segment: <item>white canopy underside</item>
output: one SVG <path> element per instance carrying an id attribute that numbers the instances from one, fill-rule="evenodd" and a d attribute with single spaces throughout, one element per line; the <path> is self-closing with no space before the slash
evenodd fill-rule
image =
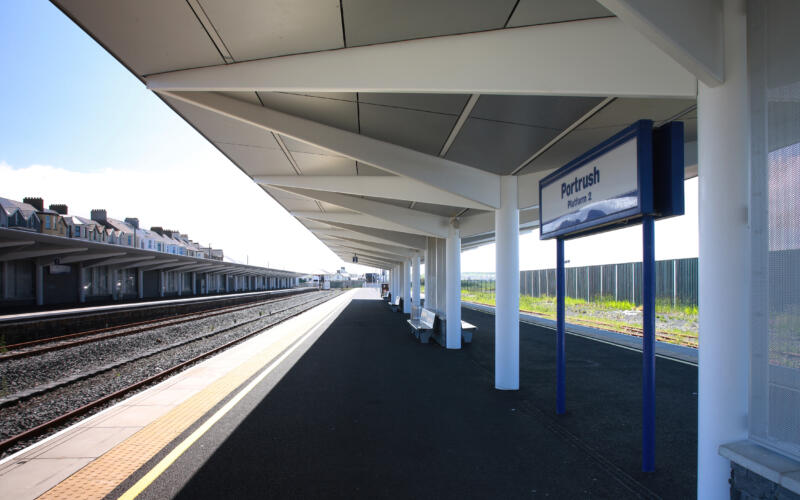
<path id="1" fill-rule="evenodd" d="M 449 220 L 459 216 L 464 248 L 493 241 L 493 209 L 499 206 L 499 175 L 518 175 L 521 229 L 538 227 L 538 179 L 637 120 L 650 118 L 659 124 L 678 119 L 686 123 L 687 158 L 695 158 L 697 77 L 641 33 L 593 0 L 408 1 L 370 0 L 313 1 L 249 0 L 127 1 L 58 0 L 54 2 L 289 212 L 345 261 L 357 253 L 361 263 L 387 268 L 425 248 L 426 236 L 445 237 Z M 697 173 L 689 159 L 686 177 Z"/>

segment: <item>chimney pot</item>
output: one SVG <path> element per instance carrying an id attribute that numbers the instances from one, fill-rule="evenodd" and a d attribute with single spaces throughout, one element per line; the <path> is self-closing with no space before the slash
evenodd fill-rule
<path id="1" fill-rule="evenodd" d="M 97 222 L 104 224 L 106 223 L 107 215 L 107 211 L 104 209 L 92 209 L 91 212 L 91 219 Z"/>
<path id="2" fill-rule="evenodd" d="M 38 211 L 44 211 L 44 203 L 42 198 L 38 197 L 25 197 L 22 202 L 32 206 Z"/>
<path id="3" fill-rule="evenodd" d="M 67 215 L 68 213 L 68 206 L 65 204 L 51 204 L 50 206 L 49 204 L 49 209 L 54 211 L 62 215 Z"/>

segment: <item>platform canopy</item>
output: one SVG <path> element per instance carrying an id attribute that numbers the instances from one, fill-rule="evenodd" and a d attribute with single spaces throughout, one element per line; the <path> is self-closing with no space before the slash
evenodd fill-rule
<path id="1" fill-rule="evenodd" d="M 706 40 L 683 39 L 685 29 L 673 37 L 661 14 L 637 7 L 641 2 L 578 0 L 412 0 L 271 1 L 173 0 L 108 1 L 54 0 L 60 8 L 332 250 L 347 260 L 357 253 L 361 262 L 388 269 L 411 251 L 425 249 L 425 236 L 446 237 L 450 220 L 459 217 L 463 249 L 493 240 L 494 210 L 500 206 L 500 176 L 518 176 L 521 231 L 538 225 L 538 179 L 636 120 L 646 118 L 659 124 L 678 119 L 685 122 L 690 151 L 696 140 L 696 97 L 698 77 L 714 83 L 718 55 L 686 51 L 686 45 L 707 46 Z M 709 2 L 682 2 L 688 7 L 667 22 L 695 25 Z"/>

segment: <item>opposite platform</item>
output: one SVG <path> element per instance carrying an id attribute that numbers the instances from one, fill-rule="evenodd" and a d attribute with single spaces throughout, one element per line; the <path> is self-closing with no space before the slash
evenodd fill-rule
<path id="1" fill-rule="evenodd" d="M 28 499 L 42 496 L 46 498 L 102 498 L 110 493 L 132 474 L 156 460 L 189 433 L 206 421 L 208 415 L 231 399 L 239 388 L 255 376 L 274 384 L 292 364 L 347 304 L 352 294 L 343 294 L 268 329 L 264 333 L 246 341 L 173 377 L 0 462 L 0 498 Z"/>

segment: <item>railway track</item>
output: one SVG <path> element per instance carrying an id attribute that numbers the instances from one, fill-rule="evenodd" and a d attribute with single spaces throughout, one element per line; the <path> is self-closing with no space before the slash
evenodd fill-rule
<path id="1" fill-rule="evenodd" d="M 176 325 L 204 318 L 208 318 L 247 309 L 269 303 L 287 299 L 284 297 L 269 298 L 245 304 L 240 304 L 175 315 L 110 327 L 90 330 L 59 336 L 6 345 L 0 353 L 0 361 L 22 358 L 64 349 L 75 346 L 143 332 L 156 328 Z"/>
<path id="2" fill-rule="evenodd" d="M 247 309 L 267 308 L 267 316 L 261 310 L 258 315 L 242 320 L 233 319 L 233 324 L 225 325 L 173 343 L 104 365 L 85 370 L 78 374 L 62 377 L 58 379 L 0 399 L 0 422 L 8 423 L 13 419 L 17 427 L 24 427 L 11 434 L 8 429 L 0 428 L 0 454 L 18 448 L 36 438 L 59 428 L 116 400 L 173 374 L 197 362 L 232 346 L 325 301 L 337 296 L 338 292 L 312 292 L 310 293 L 276 299 L 260 305 L 248 304 Z M 240 309 L 214 315 L 220 317 L 253 312 Z M 55 405 L 63 407 L 65 398 L 70 400 L 66 410 L 53 410 L 50 406 Z M 98 394 L 89 397 L 85 394 L 87 387 L 97 390 Z M 120 373 L 125 373 L 128 379 L 119 382 Z M 0 358 L 0 373 L 7 362 Z M 166 361 L 170 366 L 162 368 Z M 165 327 L 160 325 L 153 328 Z"/>

